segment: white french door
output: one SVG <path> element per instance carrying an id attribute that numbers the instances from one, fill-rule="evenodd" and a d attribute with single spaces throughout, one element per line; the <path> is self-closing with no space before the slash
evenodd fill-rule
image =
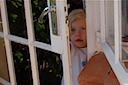
<path id="1" fill-rule="evenodd" d="M 25 35 L 14 33 L 16 31 L 21 32 L 18 30 L 13 30 L 13 28 L 11 28 L 10 21 L 11 23 L 9 16 L 10 16 L 13 18 L 15 18 L 15 20 L 11 21 L 15 23 L 15 21 L 18 16 L 13 14 L 9 15 L 9 11 L 7 5 L 9 0 L 1 0 L 0 2 L 0 6 L 2 22 L 2 31 L 0 31 L 0 36 L 3 40 L 4 39 L 6 55 L 7 57 L 7 61 L 9 73 L 9 81 L 0 78 L 0 83 L 4 84 L 5 85 L 17 85 L 17 82 L 19 82 L 17 79 L 16 69 L 15 64 L 16 61 L 14 59 L 14 49 L 12 45 L 12 41 L 15 47 L 15 44 L 19 44 L 21 46 L 25 46 L 23 50 L 27 49 L 29 51 L 24 51 L 28 53 L 30 57 L 26 60 L 30 62 L 30 66 L 31 70 L 29 70 L 30 73 L 32 78 L 30 78 L 31 84 L 36 85 L 40 85 L 41 83 L 46 82 L 39 79 L 42 78 L 41 73 L 38 68 L 42 68 L 43 70 L 43 65 L 39 65 L 39 63 L 41 58 L 42 57 L 38 58 L 38 51 L 39 49 L 44 50 L 58 54 L 62 58 L 63 70 L 63 75 L 65 84 L 70 85 L 72 85 L 72 80 L 70 70 L 70 61 L 69 54 L 70 56 L 69 43 L 69 35 L 67 23 L 67 10 L 68 12 L 67 5 L 67 1 L 65 0 L 47 0 L 47 4 L 45 4 L 47 8 L 44 12 L 48 11 L 47 12 L 48 15 L 42 16 L 42 23 L 43 21 L 43 17 L 48 17 L 48 20 L 49 24 L 48 24 L 50 31 L 49 33 L 50 41 L 51 42 L 47 43 L 43 42 L 43 38 L 41 39 L 36 39 L 39 37 L 37 36 L 40 31 L 36 30 L 39 32 L 35 33 L 35 28 L 37 25 L 35 27 L 35 24 L 38 24 L 38 26 L 43 26 L 41 25 L 39 25 L 38 21 L 36 20 L 34 20 L 34 14 L 32 6 L 33 6 L 32 3 L 33 0 L 18 0 L 16 3 L 12 1 L 10 2 L 14 7 L 15 8 L 21 7 L 21 3 L 25 5 L 22 6 L 23 9 L 22 10 L 24 11 L 23 22 L 26 27 L 27 28 L 23 28 L 27 31 L 23 32 Z M 22 54 L 17 51 L 16 50 L 16 56 L 23 57 Z M 23 63 L 23 59 L 25 58 L 20 58 L 20 63 Z M 55 11 L 51 11 L 52 8 L 50 8 L 51 6 L 55 7 L 54 10 Z M 20 26 L 16 28 L 19 29 L 20 27 Z M 34 4 L 36 5 L 36 0 Z M 23 15 L 22 12 L 21 15 Z M 55 20 L 56 18 L 57 20 L 57 21 Z M 28 68 L 27 66 L 26 70 Z M 21 25 L 22 27 L 22 22 Z M 50 13 L 49 11 L 50 9 Z"/>

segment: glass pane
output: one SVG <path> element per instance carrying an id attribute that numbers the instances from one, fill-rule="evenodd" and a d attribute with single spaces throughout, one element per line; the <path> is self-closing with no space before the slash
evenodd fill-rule
<path id="1" fill-rule="evenodd" d="M 43 11 L 46 6 L 47 8 L 47 0 L 31 0 L 32 8 L 33 21 L 34 23 L 35 37 L 37 41 L 44 42 L 50 44 L 51 43 L 50 39 L 50 35 L 49 24 L 48 15 L 44 16 L 41 24 L 40 22 L 39 24 L 38 19 Z"/>
<path id="2" fill-rule="evenodd" d="M 9 78 L 9 72 L 8 67 L 7 58 L 6 54 L 5 49 L 4 39 L 2 38 L 0 38 L 0 77 L 9 82 L 10 81 Z"/>
<path id="3" fill-rule="evenodd" d="M 0 32 L 3 32 L 2 23 L 1 13 L 1 9 L 0 11 Z"/>
<path id="4" fill-rule="evenodd" d="M 122 57 L 121 61 L 122 59 L 124 63 L 123 64 L 128 70 L 128 1 L 124 0 L 122 0 Z"/>
<path id="5" fill-rule="evenodd" d="M 27 38 L 27 34 L 26 23 L 25 15 L 24 4 L 23 0 L 6 0 L 7 6 L 8 18 L 9 22 L 9 26 L 10 32 L 11 34 L 26 38 Z"/>
<path id="6" fill-rule="evenodd" d="M 43 50 L 37 48 L 37 56 L 39 73 L 40 81 L 40 85 L 61 85 L 61 80 L 63 72 L 62 71 L 62 62 L 60 58 L 60 55 L 58 54 Z"/>
<path id="7" fill-rule="evenodd" d="M 113 16 L 114 12 L 113 14 L 114 10 L 113 3 L 114 5 L 113 1 L 108 1 L 106 0 L 105 5 L 106 5 L 105 8 L 105 21 L 106 19 L 105 24 L 106 28 L 105 26 L 106 30 L 105 28 L 105 34 L 106 40 L 109 45 L 113 50 L 114 52 L 114 20 L 113 22 L 114 18 L 114 14 Z"/>
<path id="8" fill-rule="evenodd" d="M 12 50 L 13 54 L 13 58 L 14 62 L 15 70 L 16 75 L 17 85 L 33 85 L 32 74 L 31 69 L 30 58 L 29 51 L 28 47 L 23 45 L 12 42 L 11 43 L 13 49 Z"/>

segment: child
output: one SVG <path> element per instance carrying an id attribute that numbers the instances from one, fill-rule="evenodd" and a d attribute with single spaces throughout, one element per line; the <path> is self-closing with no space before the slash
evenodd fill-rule
<path id="1" fill-rule="evenodd" d="M 72 75 L 73 85 L 79 85 L 78 82 L 78 76 L 79 74 L 82 70 L 86 64 L 87 62 L 87 57 L 86 53 L 87 55 L 86 50 L 87 44 L 86 29 L 86 22 L 85 18 L 86 18 L 85 12 L 81 9 L 76 9 L 72 11 L 71 12 L 68 17 L 69 23 L 70 38 L 71 44 L 71 59 Z"/>

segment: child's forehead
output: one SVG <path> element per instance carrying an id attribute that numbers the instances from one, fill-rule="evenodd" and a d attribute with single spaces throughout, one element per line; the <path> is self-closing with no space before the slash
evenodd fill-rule
<path id="1" fill-rule="evenodd" d="M 80 20 L 75 20 L 75 21 L 71 23 L 71 27 L 76 26 L 76 27 L 81 26 L 86 26 L 86 23 L 84 19 L 78 19 Z"/>
<path id="2" fill-rule="evenodd" d="M 83 21 L 86 22 L 87 21 L 83 18 L 76 18 L 78 19 L 74 19 L 71 23 L 71 24 L 75 22 Z M 86 24 L 87 23 L 85 23 L 85 24 Z"/>

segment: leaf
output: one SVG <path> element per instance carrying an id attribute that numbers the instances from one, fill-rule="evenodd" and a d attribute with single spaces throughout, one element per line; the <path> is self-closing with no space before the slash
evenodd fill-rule
<path id="1" fill-rule="evenodd" d="M 22 2 L 22 0 L 17 0 L 20 2 Z"/>
<path id="2" fill-rule="evenodd" d="M 17 58 L 19 59 L 24 55 L 20 52 L 18 50 L 15 54 L 15 56 L 19 57 Z"/>
<path id="3" fill-rule="evenodd" d="M 11 13 L 11 18 L 12 16 L 13 20 L 16 20 L 18 16 L 19 15 Z"/>
<path id="4" fill-rule="evenodd" d="M 17 2 L 18 5 L 21 6 L 22 6 L 22 3 Z"/>
<path id="5" fill-rule="evenodd" d="M 18 7 L 18 6 L 15 1 L 11 1 L 12 5 L 16 7 L 17 9 Z"/>
<path id="6" fill-rule="evenodd" d="M 45 29 L 45 27 L 42 23 L 42 25 L 38 23 L 36 23 L 36 30 L 38 31 L 44 29 Z"/>

